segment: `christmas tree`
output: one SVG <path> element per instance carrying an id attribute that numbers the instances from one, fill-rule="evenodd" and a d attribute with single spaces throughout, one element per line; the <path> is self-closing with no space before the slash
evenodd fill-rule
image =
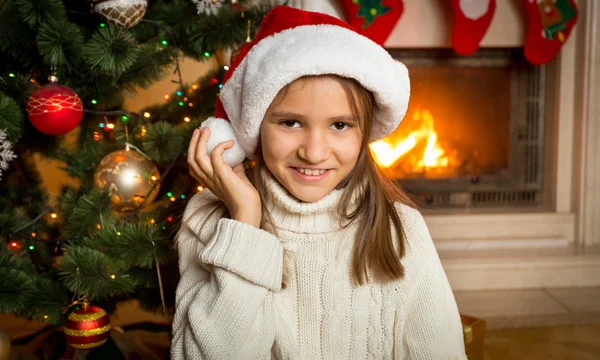
<path id="1" fill-rule="evenodd" d="M 223 49 L 238 49 L 254 34 L 270 5 L 251 6 L 235 0 L 105 0 L 87 2 L 79 0 L 1 0 L 0 5 L 0 224 L 0 311 L 58 326 L 64 325 L 68 315 L 87 302 L 111 313 L 121 301 L 136 299 L 148 310 L 173 312 L 178 273 L 174 239 L 187 200 L 201 189 L 189 175 L 185 154 L 193 130 L 213 112 L 226 65 L 192 83 L 184 83 L 179 62 L 184 57 L 200 60 L 210 58 Z M 126 94 L 151 85 L 174 68 L 179 89 L 160 98 L 159 105 L 133 112 L 123 107 Z M 65 186 L 60 194 L 47 194 L 40 185 L 40 177 L 31 159 L 34 154 L 61 161 L 68 175 L 78 179 L 78 184 Z"/>

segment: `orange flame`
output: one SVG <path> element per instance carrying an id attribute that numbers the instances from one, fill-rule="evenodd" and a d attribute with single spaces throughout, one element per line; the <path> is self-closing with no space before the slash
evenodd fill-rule
<path id="1" fill-rule="evenodd" d="M 417 147 L 421 142 L 426 141 L 425 149 L 422 156 L 413 166 L 413 171 L 422 171 L 428 168 L 433 168 L 448 167 L 450 162 L 448 157 L 445 156 L 446 152 L 437 141 L 438 135 L 434 128 L 434 120 L 431 114 L 428 110 L 417 110 L 413 115 L 413 120 L 420 122 L 420 127 L 413 131 L 403 138 L 398 139 L 398 136 L 391 136 L 370 144 L 370 148 L 374 156 L 377 163 L 384 168 L 390 168 L 394 163 Z"/>

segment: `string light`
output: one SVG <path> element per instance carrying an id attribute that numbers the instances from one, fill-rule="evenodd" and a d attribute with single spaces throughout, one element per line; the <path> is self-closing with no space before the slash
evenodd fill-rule
<path id="1" fill-rule="evenodd" d="M 116 279 L 116 275 L 115 274 L 111 274 L 110 277 L 112 279 Z"/>
<path id="2" fill-rule="evenodd" d="M 94 140 L 98 141 L 100 138 L 100 136 L 98 132 L 94 132 L 93 139 L 94 137 Z"/>
<path id="3" fill-rule="evenodd" d="M 14 248 L 18 248 L 19 246 L 18 242 L 14 241 L 13 240 L 10 244 L 11 247 Z"/>
<path id="4" fill-rule="evenodd" d="M 176 198 L 173 196 L 171 196 L 170 199 L 170 201 L 174 202 L 175 200 L 176 202 Z"/>
<path id="5" fill-rule="evenodd" d="M 167 46 L 168 44 L 167 40 L 162 40 L 161 44 L 162 42 L 162 45 Z"/>
<path id="6" fill-rule="evenodd" d="M 197 188 L 198 192 L 201 192 L 205 189 L 201 186 L 198 186 Z"/>
<path id="7" fill-rule="evenodd" d="M 106 127 L 105 126 L 105 124 L 103 123 L 99 123 L 99 127 L 102 128 Z"/>
<path id="8" fill-rule="evenodd" d="M 151 175 L 151 180 L 154 181 L 158 180 L 157 179 L 157 177 L 153 175 L 152 177 Z"/>
<path id="9" fill-rule="evenodd" d="M 184 120 L 186 122 L 190 122 L 190 118 L 189 117 L 185 117 Z"/>
<path id="10" fill-rule="evenodd" d="M 117 232 L 117 235 L 120 236 L 121 236 L 121 232 Z"/>
<path id="11" fill-rule="evenodd" d="M 111 123 L 109 123 L 108 125 L 107 123 L 107 128 L 112 130 L 113 128 L 114 130 L 115 125 Z"/>
<path id="12" fill-rule="evenodd" d="M 172 222 L 173 220 L 173 218 L 172 217 L 168 217 L 167 220 L 168 222 Z"/>
<path id="13" fill-rule="evenodd" d="M 13 73 L 9 73 L 9 77 L 14 78 L 15 76 L 15 74 Z"/>
<path id="14" fill-rule="evenodd" d="M 177 93 L 175 93 L 179 96 L 182 96 L 182 92 L 181 91 L 177 91 Z"/>
<path id="15" fill-rule="evenodd" d="M 38 235 L 34 232 L 32 232 L 31 235 L 32 237 L 36 237 Z"/>
<path id="16" fill-rule="evenodd" d="M 210 57 L 210 53 L 208 52 L 204 52 L 204 56 L 206 57 Z"/>
<path id="17" fill-rule="evenodd" d="M 223 84 L 219 84 L 218 87 L 221 89 L 223 86 Z"/>
<path id="18" fill-rule="evenodd" d="M 97 101 L 94 99 L 93 100 L 92 98 L 91 103 L 95 105 L 97 104 Z"/>
<path id="19" fill-rule="evenodd" d="M 185 101 L 188 101 L 188 98 L 186 97 L 185 96 L 183 100 Z"/>
<path id="20" fill-rule="evenodd" d="M 167 192 L 167 196 L 170 197 L 173 195 L 171 192 Z"/>
<path id="21" fill-rule="evenodd" d="M 190 102 L 188 105 L 189 107 L 193 107 L 193 103 Z"/>
<path id="22" fill-rule="evenodd" d="M 99 224 L 96 225 L 97 229 L 101 229 L 101 225 Z"/>
<path id="23" fill-rule="evenodd" d="M 106 24 L 104 23 L 100 23 L 100 27 L 103 28 L 107 27 L 106 26 Z"/>
<path id="24" fill-rule="evenodd" d="M 177 104 L 179 104 L 179 106 L 184 106 L 184 102 L 181 101 Z"/>
<path id="25" fill-rule="evenodd" d="M 195 91 L 197 89 L 200 87 L 196 84 L 193 84 L 192 87 Z"/>
<path id="26" fill-rule="evenodd" d="M 185 199 L 186 197 L 183 193 L 181 196 L 181 199 Z"/>
<path id="27" fill-rule="evenodd" d="M 48 315 L 44 315 L 44 319 L 48 319 Z"/>
<path id="28" fill-rule="evenodd" d="M 35 249 L 34 245 L 30 245 L 29 248 L 29 250 L 34 250 Z"/>
<path id="29" fill-rule="evenodd" d="M 148 112 L 144 112 L 143 116 L 146 118 L 150 118 L 151 116 L 152 115 Z"/>
<path id="30" fill-rule="evenodd" d="M 124 123 L 125 122 L 128 121 L 128 117 L 124 115 L 123 115 L 121 119 Z"/>
<path id="31" fill-rule="evenodd" d="M 151 219 L 150 222 L 152 224 L 156 223 L 155 222 L 155 219 Z"/>
<path id="32" fill-rule="evenodd" d="M 169 100 L 170 96 L 167 94 L 165 94 L 164 97 L 165 100 Z"/>
<path id="33" fill-rule="evenodd" d="M 51 216 L 54 220 L 55 219 L 59 216 L 55 213 L 52 213 Z"/>
<path id="34" fill-rule="evenodd" d="M 229 70 L 229 66 L 224 66 L 224 68 L 226 71 Z"/>

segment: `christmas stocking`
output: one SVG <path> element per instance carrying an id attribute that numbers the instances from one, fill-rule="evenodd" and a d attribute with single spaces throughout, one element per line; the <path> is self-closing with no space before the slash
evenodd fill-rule
<path id="1" fill-rule="evenodd" d="M 493 17 L 496 6 L 496 0 L 450 0 L 454 11 L 454 25 L 452 33 L 452 45 L 456 52 L 462 55 L 469 55 L 474 53 L 479 47 L 480 42 L 488 29 Z"/>
<path id="2" fill-rule="evenodd" d="M 398 21 L 402 13 L 404 8 L 402 0 L 341 0 L 348 17 L 348 22 L 355 30 L 379 44 L 383 45 L 386 40 Z"/>
<path id="3" fill-rule="evenodd" d="M 529 23 L 528 35 L 525 43 L 525 55 L 528 61 L 536 65 L 547 63 L 552 60 L 559 51 L 569 35 L 578 18 L 578 11 L 574 0 L 522 0 L 524 1 Z"/>

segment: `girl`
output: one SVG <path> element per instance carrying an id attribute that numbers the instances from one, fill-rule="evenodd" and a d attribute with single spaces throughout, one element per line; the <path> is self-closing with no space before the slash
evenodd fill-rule
<path id="1" fill-rule="evenodd" d="M 266 16 L 254 41 L 237 56 L 225 77 L 217 107 L 217 117 L 209 119 L 193 135 L 187 156 L 191 174 L 207 188 L 189 201 L 178 237 L 181 279 L 177 291 L 171 356 L 175 359 L 466 359 L 461 324 L 455 300 L 422 216 L 411 207 L 407 197 L 379 172 L 367 144 L 392 133 L 408 110 L 409 82 L 406 68 L 375 43 L 353 31 L 347 24 L 330 16 L 277 6 Z M 256 162 L 247 177 L 242 161 L 246 156 Z"/>

